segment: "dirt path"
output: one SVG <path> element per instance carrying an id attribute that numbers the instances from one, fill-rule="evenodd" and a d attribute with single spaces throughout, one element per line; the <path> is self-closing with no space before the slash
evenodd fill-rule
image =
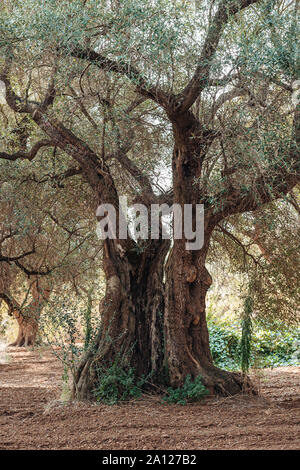
<path id="1" fill-rule="evenodd" d="M 16 348 L 2 349 L 0 344 L 0 449 L 7 449 L 164 449 L 296 449 L 300 447 L 300 369 L 295 367 L 278 368 L 273 370 L 265 370 L 260 378 L 261 395 L 255 398 L 241 397 L 222 399 L 208 399 L 199 404 L 185 406 L 163 405 L 156 399 L 144 399 L 139 402 L 113 407 L 101 405 L 80 404 L 64 405 L 58 401 L 60 394 L 62 367 L 49 352 L 28 351 Z"/>

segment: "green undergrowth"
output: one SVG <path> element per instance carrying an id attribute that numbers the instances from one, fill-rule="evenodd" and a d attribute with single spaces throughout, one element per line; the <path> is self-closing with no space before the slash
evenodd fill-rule
<path id="1" fill-rule="evenodd" d="M 145 382 L 145 378 L 136 379 L 135 372 L 132 367 L 125 367 L 121 364 L 115 363 L 107 368 L 97 368 L 97 385 L 93 392 L 96 401 L 106 404 L 112 405 L 132 399 L 136 399 L 140 397 L 142 393 L 142 388 Z"/>
<path id="2" fill-rule="evenodd" d="M 300 328 L 295 328 L 284 329 L 274 326 L 270 329 L 266 329 L 254 324 L 252 329 L 251 338 L 251 351 L 249 363 L 250 367 L 260 368 L 286 366 L 300 366 Z M 239 370 L 241 367 L 242 326 L 238 321 L 226 320 L 219 320 L 215 318 L 209 318 L 208 322 L 208 326 L 210 338 L 210 345 L 213 358 L 215 365 L 221 368 L 229 370 Z"/>
<path id="3" fill-rule="evenodd" d="M 170 404 L 173 403 L 184 405 L 191 402 L 195 402 L 200 400 L 205 397 L 208 393 L 208 391 L 203 384 L 201 375 L 199 375 L 193 382 L 190 375 L 187 375 L 184 383 L 182 387 L 178 388 L 173 388 L 169 387 L 167 390 L 167 393 L 165 397 L 163 397 L 163 402 Z"/>

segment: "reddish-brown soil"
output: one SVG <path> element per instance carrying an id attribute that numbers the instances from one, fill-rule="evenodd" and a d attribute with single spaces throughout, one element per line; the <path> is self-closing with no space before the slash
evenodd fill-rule
<path id="1" fill-rule="evenodd" d="M 0 449 L 7 449 L 148 449 L 183 450 L 194 449 L 300 449 L 300 369 L 295 367 L 287 367 L 264 371 L 254 378 L 260 389 L 259 397 L 238 396 L 224 399 L 209 398 L 200 403 L 186 406 L 161 404 L 159 398 L 147 398 L 120 406 L 108 406 L 85 403 L 64 405 L 60 400 L 62 367 L 50 352 L 43 352 L 14 348 L 10 348 L 0 354 Z"/>

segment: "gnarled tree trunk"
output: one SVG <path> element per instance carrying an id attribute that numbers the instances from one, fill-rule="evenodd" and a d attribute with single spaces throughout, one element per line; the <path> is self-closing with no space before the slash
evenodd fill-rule
<path id="1" fill-rule="evenodd" d="M 35 315 L 31 316 L 23 315 L 19 310 L 13 310 L 12 314 L 18 323 L 18 334 L 16 340 L 12 343 L 8 345 L 12 347 L 14 346 L 19 347 L 25 346 L 23 347 L 32 346 L 35 344 L 38 332 L 38 319 Z"/>
<path id="2" fill-rule="evenodd" d="M 165 257 L 169 247 L 169 241 L 149 243 L 144 252 L 139 254 L 133 251 L 120 256 L 119 246 L 115 240 L 105 240 L 103 266 L 106 277 L 106 290 L 104 298 L 100 306 L 100 313 L 101 329 L 93 347 L 86 352 L 79 365 L 74 379 L 73 396 L 79 399 L 86 399 L 91 397 L 91 391 L 97 383 L 97 368 L 110 366 L 117 361 L 121 362 L 122 358 L 127 365 L 133 367 L 137 377 L 149 376 L 149 382 L 162 383 L 164 372 L 163 364 L 164 358 L 163 324 L 164 299 L 163 268 Z"/>
<path id="3" fill-rule="evenodd" d="M 218 221 L 210 208 L 205 215 L 205 228 L 204 245 L 200 250 L 190 251 L 186 250 L 186 239 L 174 240 L 174 245 L 165 272 L 164 265 L 169 246 L 167 241 L 149 241 L 144 252 L 140 254 L 135 250 L 136 246 L 121 240 L 105 240 L 103 266 L 106 277 L 106 293 L 100 308 L 101 318 L 101 329 L 93 349 L 89 350 L 81 360 L 74 379 L 73 396 L 79 399 L 90 398 L 97 381 L 97 368 L 111 365 L 122 356 L 126 356 L 129 365 L 133 367 L 137 377 L 151 375 L 151 382 L 177 387 L 183 384 L 187 375 L 195 377 L 201 374 L 205 386 L 214 394 L 228 395 L 240 392 L 245 379 L 239 374 L 223 371 L 214 366 L 209 347 L 209 338 L 205 313 L 205 298 L 212 281 L 205 265 L 206 258 L 213 229 Z M 193 179 L 201 173 L 204 148 L 203 139 L 209 146 L 209 136 L 192 140 L 193 131 L 199 135 L 199 129 L 194 129 L 188 117 L 184 122 L 188 129 L 174 126 L 174 131 L 176 145 L 174 150 L 173 169 L 174 186 L 173 202 L 179 204 L 184 211 L 184 204 L 191 204 L 194 209 L 200 198 L 199 190 Z M 106 198 L 117 208 L 116 194 Z M 195 213 L 193 213 L 193 229 L 195 230 Z M 167 282 L 164 287 L 164 275 Z"/>
<path id="4" fill-rule="evenodd" d="M 97 367 L 110 366 L 121 354 L 128 356 L 128 363 L 134 367 L 137 376 L 151 374 L 152 380 L 158 382 L 165 366 L 169 374 L 169 384 L 181 385 L 189 373 L 193 377 L 202 374 L 205 385 L 213 392 L 224 394 L 236 393 L 242 389 L 242 379 L 239 375 L 227 373 L 214 367 L 211 358 L 205 314 L 205 296 L 211 281 L 205 266 L 205 260 L 212 231 L 218 221 L 210 207 L 206 212 L 205 245 L 200 251 L 188 252 L 185 248 L 186 239 L 174 241 L 174 247 L 167 276 L 167 291 L 164 295 L 163 276 L 163 267 L 168 246 L 161 242 L 149 244 L 150 248 L 141 254 L 135 251 L 136 246 L 128 240 L 105 240 L 103 266 L 106 277 L 106 292 L 101 307 L 101 329 L 93 349 L 89 350 L 82 359 L 75 374 L 73 395 L 80 399 L 89 398 L 97 380 Z M 173 126 L 175 144 L 173 162 L 173 202 L 181 205 L 191 204 L 194 209 L 202 195 L 200 185 L 195 183 L 195 179 L 201 180 L 203 160 L 215 136 L 214 132 L 208 130 L 198 122 L 191 112 L 175 113 L 167 104 L 166 109 Z M 119 219 L 119 204 L 117 190 L 107 165 L 83 142 L 56 120 L 46 119 L 42 110 L 35 110 L 33 119 L 60 148 L 67 151 L 81 166 L 83 176 L 90 185 L 99 204 L 111 204 L 116 210 Z M 164 328 L 160 320 L 162 312 L 164 319 Z"/>
<path id="5" fill-rule="evenodd" d="M 188 373 L 193 378 L 202 375 L 204 385 L 208 388 L 211 394 L 231 395 L 241 391 L 245 380 L 240 374 L 223 371 L 214 366 L 210 352 L 205 303 L 206 295 L 212 281 L 211 277 L 205 266 L 206 258 L 213 230 L 219 220 L 211 208 L 206 208 L 204 218 L 204 243 L 201 249 L 191 250 L 186 250 L 186 239 L 175 240 L 167 272 L 165 323 L 166 341 L 166 360 L 168 367 L 170 384 L 175 387 L 182 386 Z M 210 137 L 189 112 L 178 121 L 173 122 L 175 145 L 173 156 L 173 179 L 174 197 L 173 201 L 181 206 L 184 213 L 184 204 L 189 204 L 193 207 L 192 218 L 192 229 L 196 230 L 196 206 L 201 200 L 201 191 L 200 182 L 196 180 L 201 178 L 202 164 L 207 148 L 210 144 Z"/>
<path id="6" fill-rule="evenodd" d="M 214 366 L 209 345 L 209 336 L 206 319 L 206 307 L 205 303 L 206 295 L 212 281 L 211 277 L 205 266 L 205 253 L 207 246 L 196 255 L 188 255 L 181 247 L 182 241 L 175 243 L 167 274 L 165 322 L 166 340 L 166 362 L 168 366 L 170 385 L 174 387 L 182 386 L 188 374 L 194 379 L 201 374 L 203 383 L 211 394 L 224 395 L 232 395 L 242 391 L 243 385 L 247 385 L 247 389 L 251 390 L 249 380 L 238 373 L 224 371 Z"/>

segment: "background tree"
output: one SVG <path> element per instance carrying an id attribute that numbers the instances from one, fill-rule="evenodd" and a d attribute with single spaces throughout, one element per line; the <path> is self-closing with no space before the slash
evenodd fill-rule
<path id="1" fill-rule="evenodd" d="M 94 273 L 99 267 L 95 259 L 102 248 L 97 242 L 96 236 L 91 229 L 93 219 L 92 212 L 85 207 L 89 196 L 86 190 L 83 204 L 82 193 L 82 185 L 75 180 L 69 181 L 76 173 L 58 169 L 63 163 L 58 155 L 55 156 L 56 169 L 53 174 L 52 155 L 43 155 L 43 162 L 35 161 L 34 173 L 30 167 L 21 167 L 21 162 L 12 163 L 9 167 L 2 165 L 3 171 L 0 178 L 1 190 L 0 200 L 1 208 L 0 231 L 1 236 L 0 251 L 0 297 L 7 305 L 9 314 L 15 317 L 19 326 L 18 336 L 12 346 L 27 346 L 33 344 L 37 338 L 39 318 L 42 311 L 49 301 L 50 294 L 59 297 L 63 285 L 70 285 L 75 297 L 85 287 L 91 271 Z"/>

